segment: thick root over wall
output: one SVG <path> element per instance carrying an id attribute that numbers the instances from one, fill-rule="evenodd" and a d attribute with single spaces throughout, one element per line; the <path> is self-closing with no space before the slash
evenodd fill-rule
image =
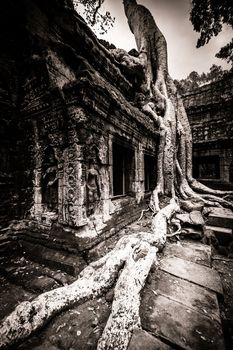
<path id="1" fill-rule="evenodd" d="M 192 178 L 192 134 L 188 118 L 181 98 L 173 81 L 168 72 L 167 55 L 167 45 L 166 40 L 157 25 L 149 10 L 142 5 L 138 4 L 136 0 L 123 0 L 125 12 L 129 26 L 135 38 L 139 55 L 138 59 L 144 70 L 144 79 L 141 85 L 141 94 L 145 96 L 140 101 L 142 111 L 149 115 L 157 126 L 160 132 L 160 137 L 157 156 L 157 185 L 151 197 L 150 208 L 155 212 L 159 212 L 159 196 L 164 194 L 171 197 L 176 195 L 184 200 L 191 200 L 198 201 L 208 206 L 225 206 L 233 208 L 232 203 L 216 196 L 222 196 L 233 193 L 210 189 Z"/>
<path id="2" fill-rule="evenodd" d="M 128 344 L 133 330 L 140 327 L 140 318 L 139 314 L 140 298 L 140 292 L 145 283 L 147 277 L 152 265 L 156 262 L 156 252 L 163 247 L 166 241 L 167 227 L 167 221 L 180 209 L 175 199 L 172 199 L 169 205 L 162 209 L 152 220 L 152 233 L 141 232 L 127 236 L 122 237 L 118 242 L 113 250 L 97 261 L 92 263 L 81 272 L 79 278 L 73 283 L 68 286 L 61 287 L 42 294 L 31 301 L 21 302 L 10 315 L 5 318 L 0 327 L 0 349 L 5 349 L 15 344 L 23 341 L 33 333 L 44 326 L 53 317 L 62 311 L 70 307 L 75 303 L 82 302 L 95 296 L 101 295 L 114 285 L 117 280 L 111 314 L 97 347 L 98 350 L 116 349 L 120 350 L 127 349 Z"/>

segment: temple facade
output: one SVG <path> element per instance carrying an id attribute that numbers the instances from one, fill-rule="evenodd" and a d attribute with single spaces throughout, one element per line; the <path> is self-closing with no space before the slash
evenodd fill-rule
<path id="1" fill-rule="evenodd" d="M 1 56 L 1 75 L 0 106 L 2 115 L 1 122 L 1 159 L 0 163 L 1 189 L 1 221 L 3 226 L 13 219 L 23 220 L 32 237 L 37 229 L 45 232 L 45 236 L 50 238 L 59 233 L 63 240 L 63 244 L 83 240 L 87 245 L 94 240 L 102 239 L 140 216 L 142 205 L 156 184 L 156 154 L 159 131 L 149 116 L 142 113 L 133 102 L 135 98 L 135 77 L 126 73 L 125 68 L 99 42 L 96 37 L 83 20 L 74 12 L 71 1 L 66 1 L 66 10 L 55 0 L 51 6 L 42 1 L 33 1 L 10 1 L 11 15 L 7 20 L 15 24 L 2 40 L 5 54 Z M 4 11 L 1 11 L 2 25 L 7 26 Z"/>
<path id="2" fill-rule="evenodd" d="M 117 57 L 103 46 L 83 20 L 74 10 L 72 0 L 51 0 L 49 4 L 45 1 L 11 0 L 1 5 L 0 17 L 2 52 L 0 56 L 0 199 L 0 226 L 5 227 L 14 221 L 21 222 L 22 234 L 27 233 L 27 239 L 43 239 L 71 247 L 85 248 L 111 235 L 139 217 L 142 209 L 156 183 L 156 161 L 159 131 L 151 117 L 140 111 L 137 104 L 141 72 L 121 64 Z M 194 177 L 213 183 L 232 182 L 233 155 L 232 150 L 233 125 L 232 120 L 233 80 L 230 76 L 225 80 L 208 85 L 187 94 L 183 98 L 193 131 L 194 149 Z"/>
<path id="3" fill-rule="evenodd" d="M 218 187 L 231 187 L 233 182 L 233 93 L 233 75 L 230 74 L 221 80 L 201 87 L 189 92 L 183 96 L 184 103 L 189 119 L 192 130 L 193 140 L 193 176 L 197 178 L 211 186 Z"/>

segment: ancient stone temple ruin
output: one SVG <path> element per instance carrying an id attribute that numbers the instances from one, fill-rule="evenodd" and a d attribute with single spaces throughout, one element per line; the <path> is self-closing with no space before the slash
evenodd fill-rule
<path id="1" fill-rule="evenodd" d="M 232 152 L 233 146 L 233 122 L 232 117 L 233 95 L 233 76 L 229 74 L 228 76 L 217 82 L 206 85 L 187 93 L 182 97 L 188 114 L 192 130 L 193 138 L 193 151 L 194 177 L 202 180 L 211 185 L 220 186 L 224 183 L 233 182 L 233 156 Z"/>
<path id="2" fill-rule="evenodd" d="M 231 203 L 217 196 L 205 197 L 191 189 L 188 180 L 199 189 L 205 187 L 191 178 L 191 132 L 183 104 L 167 71 L 166 55 L 167 51 L 166 41 L 148 10 L 134 1 L 123 1 L 129 26 L 137 32 L 138 18 L 142 19 L 142 42 L 147 40 L 147 48 L 151 55 L 145 65 L 122 50 L 111 51 L 101 44 L 82 18 L 74 10 L 72 0 L 8 0 L 0 4 L 1 49 L 0 56 L 0 252 L 0 313 L 0 349 L 97 350 L 117 349 L 127 350 L 148 349 L 225 350 L 225 338 L 231 350 L 233 309 L 227 293 L 226 303 L 219 304 L 225 291 L 232 291 L 232 270 L 231 266 L 233 214 L 231 209 L 215 208 L 221 202 L 233 208 Z M 216 126 L 223 115 L 218 105 L 211 102 L 220 97 L 210 92 L 210 107 L 207 102 L 208 93 L 206 89 L 204 101 L 199 103 L 198 93 L 186 96 L 185 100 L 193 126 L 196 156 L 199 149 L 214 157 L 223 149 L 230 150 L 230 139 L 225 140 L 223 129 Z M 230 104 L 226 89 L 221 89 L 226 111 L 225 120 L 230 135 Z M 229 266 L 221 265 L 222 257 L 212 251 L 211 243 L 224 249 Z M 155 81 L 153 101 L 147 88 L 151 85 Z M 157 197 L 167 188 L 159 206 L 157 210 Z M 196 123 L 196 115 L 203 115 L 201 124 Z M 199 178 L 203 175 L 198 164 Z M 153 213 L 144 210 L 148 205 Z M 180 192 L 180 201 L 174 196 Z"/>
<path id="3" fill-rule="evenodd" d="M 141 205 L 155 185 L 156 144 L 158 136 L 157 129 L 152 120 L 131 103 L 135 98 L 139 78 L 117 62 L 109 52 L 99 42 L 93 33 L 67 2 L 65 12 L 59 1 L 53 0 L 53 6 L 47 6 L 46 1 L 11 1 L 6 5 L 1 5 L 1 33 L 5 33 L 1 39 L 2 47 L 0 75 L 1 75 L 0 105 L 1 111 L 0 169 L 1 183 L 1 222 L 3 226 L 13 219 L 25 220 L 22 223 L 32 236 L 37 230 L 44 231 L 49 239 L 59 232 L 65 241 L 73 247 L 81 237 L 89 242 L 112 233 L 140 216 Z"/>

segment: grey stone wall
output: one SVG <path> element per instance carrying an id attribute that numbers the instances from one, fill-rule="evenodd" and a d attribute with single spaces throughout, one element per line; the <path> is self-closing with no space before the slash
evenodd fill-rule
<path id="1" fill-rule="evenodd" d="M 233 76 L 230 74 L 223 79 L 214 83 L 206 85 L 184 95 L 183 99 L 190 122 L 192 130 L 193 142 L 194 170 L 195 174 L 204 180 L 210 180 L 213 182 L 233 182 L 233 175 L 232 171 L 233 165 L 233 98 Z M 197 171 L 197 167 L 201 168 Z M 216 171 L 217 167 L 220 169 Z"/>

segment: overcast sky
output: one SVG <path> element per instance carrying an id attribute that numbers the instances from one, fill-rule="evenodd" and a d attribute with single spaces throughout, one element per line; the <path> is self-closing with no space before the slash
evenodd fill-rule
<path id="1" fill-rule="evenodd" d="M 138 3 L 145 5 L 151 12 L 160 29 L 163 33 L 168 43 L 168 59 L 170 76 L 177 79 L 185 78 L 193 69 L 199 73 L 207 72 L 212 64 L 222 65 L 225 68 L 229 68 L 225 61 L 216 58 L 215 55 L 224 44 L 231 40 L 232 34 L 232 29 L 227 27 L 216 37 L 212 38 L 208 44 L 196 50 L 196 44 L 199 34 L 194 32 L 191 22 L 189 21 L 190 5 L 191 0 L 138 0 Z M 127 24 L 127 20 L 124 13 L 122 0 L 105 0 L 104 9 L 110 11 L 112 15 L 116 18 L 114 27 L 105 35 L 98 36 L 114 44 L 118 47 L 128 51 L 134 47 L 136 48 L 134 38 Z"/>

